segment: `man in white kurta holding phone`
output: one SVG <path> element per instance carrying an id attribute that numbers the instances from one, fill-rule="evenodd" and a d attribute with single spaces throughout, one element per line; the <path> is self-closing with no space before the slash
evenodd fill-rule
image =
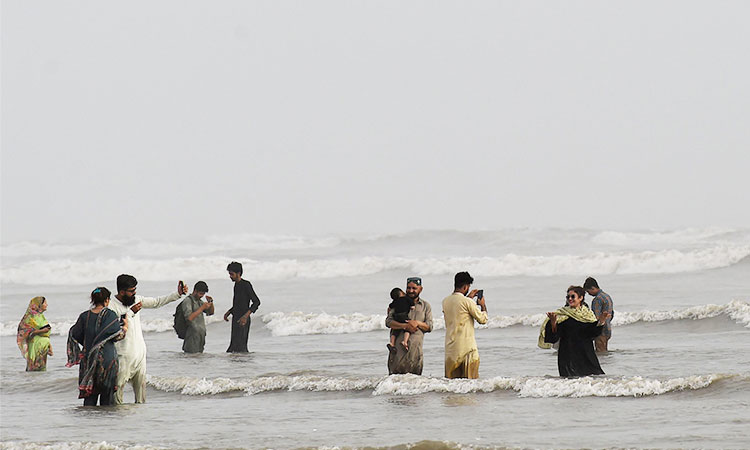
<path id="1" fill-rule="evenodd" d="M 117 293 L 109 305 L 109 309 L 115 311 L 119 316 L 126 315 L 129 322 L 129 328 L 125 338 L 115 343 L 118 356 L 119 369 L 117 377 L 117 389 L 115 393 L 115 404 L 123 404 L 123 389 L 128 382 L 132 383 L 136 403 L 145 403 L 146 393 L 146 346 L 142 330 L 139 311 L 143 308 L 158 308 L 178 299 L 187 292 L 187 288 L 181 280 L 178 284 L 178 291 L 168 295 L 155 298 L 136 296 L 137 279 L 131 275 L 122 274 L 117 277 Z"/>

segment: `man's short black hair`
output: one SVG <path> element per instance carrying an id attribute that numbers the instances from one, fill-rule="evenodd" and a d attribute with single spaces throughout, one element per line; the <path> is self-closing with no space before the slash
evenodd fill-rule
<path id="1" fill-rule="evenodd" d="M 588 277 L 585 281 L 583 287 L 586 291 L 587 290 L 593 287 L 599 289 L 599 286 L 596 280 L 592 277 Z"/>
<path id="2" fill-rule="evenodd" d="M 241 263 L 234 261 L 227 266 L 227 271 L 237 273 L 241 275 L 242 275 L 243 271 Z"/>
<path id="3" fill-rule="evenodd" d="M 455 274 L 454 281 L 454 289 L 458 289 L 465 285 L 471 285 L 474 281 L 473 277 L 467 272 L 460 272 Z"/>
<path id="4" fill-rule="evenodd" d="M 209 290 L 207 284 L 203 281 L 198 281 L 194 286 L 194 291 L 207 293 Z"/>
<path id="5" fill-rule="evenodd" d="M 117 288 L 118 292 L 124 290 L 133 288 L 137 286 L 137 281 L 135 277 L 131 275 L 127 274 L 122 274 L 117 277 L 116 285 L 117 283 Z"/>

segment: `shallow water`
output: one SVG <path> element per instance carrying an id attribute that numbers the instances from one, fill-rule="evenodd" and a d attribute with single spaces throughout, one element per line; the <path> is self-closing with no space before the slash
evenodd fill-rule
<path id="1" fill-rule="evenodd" d="M 64 368 L 64 339 L 73 320 L 86 306 L 86 294 L 99 284 L 98 274 L 81 284 L 98 243 L 17 244 L 3 261 L 0 342 L 0 383 L 2 447 L 126 448 L 133 445 L 174 448 L 228 448 L 383 447 L 421 443 L 421 447 L 534 448 L 749 448 L 750 416 L 750 261 L 750 232 L 739 230 L 684 230 L 667 233 L 620 233 L 579 230 L 513 230 L 502 233 L 426 233 L 420 242 L 409 236 L 302 238 L 266 238 L 254 248 L 251 237 L 233 251 L 222 240 L 198 243 L 211 254 L 252 254 L 257 267 L 282 267 L 281 259 L 318 261 L 318 272 L 292 275 L 286 270 L 263 277 L 245 269 L 263 302 L 252 324 L 249 355 L 226 355 L 230 327 L 219 319 L 209 320 L 206 353 L 186 356 L 170 325 L 175 305 L 142 311 L 148 347 L 148 403 L 110 408 L 82 408 L 76 394 L 77 369 Z M 543 313 L 561 306 L 566 286 L 582 282 L 586 275 L 594 275 L 614 300 L 616 310 L 611 352 L 599 358 L 606 375 L 572 380 L 557 377 L 555 352 L 535 348 Z M 383 324 L 388 291 L 419 270 L 411 265 L 342 266 L 341 262 L 383 258 L 392 263 L 403 247 L 414 260 L 430 261 L 422 297 L 432 304 L 437 329 L 425 337 L 425 368 L 423 376 L 387 376 L 385 364 L 388 334 Z M 445 380 L 442 376 L 443 339 L 440 300 L 449 293 L 453 272 L 463 268 L 450 258 L 461 258 L 461 247 L 471 254 L 476 287 L 485 289 L 491 322 L 476 331 L 481 361 L 480 380 Z M 177 279 L 198 280 L 175 274 L 205 263 L 191 261 L 161 274 L 145 270 L 188 258 L 172 245 L 141 242 L 135 246 L 146 256 L 124 259 L 123 248 L 108 242 L 100 251 L 140 278 L 139 294 L 162 295 L 173 289 Z M 15 343 L 15 328 L 30 297 L 41 294 L 48 297 L 54 354 L 45 373 L 27 373 Z M 599 258 L 598 272 L 569 273 L 572 264 L 562 264 L 560 273 L 534 274 L 533 263 L 507 275 L 496 263 L 517 259 L 521 265 L 540 257 L 546 271 L 550 260 L 576 261 L 580 257 Z M 218 269 L 216 278 L 206 276 L 220 316 L 229 306 L 232 285 Z M 39 261 L 41 267 L 68 267 L 31 281 L 6 280 Z M 636 255 L 644 274 L 611 267 L 610 259 L 626 260 L 622 255 Z M 706 255 L 699 270 L 680 262 L 685 254 Z M 25 258 L 19 248 L 37 248 Z M 126 387 L 125 400 L 132 403 L 132 391 Z M 108 276 L 110 289 L 119 270 Z M 717 262 L 716 254 L 735 255 Z M 67 274 L 72 284 L 58 284 Z M 32 426 L 43 415 L 44 426 Z"/>

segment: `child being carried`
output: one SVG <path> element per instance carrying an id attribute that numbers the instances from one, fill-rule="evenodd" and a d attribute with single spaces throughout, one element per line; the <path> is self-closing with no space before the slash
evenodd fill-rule
<path id="1" fill-rule="evenodd" d="M 393 311 L 393 319 L 398 322 L 405 323 L 409 320 L 409 313 L 412 308 L 414 308 L 413 300 L 407 296 L 401 288 L 395 288 L 390 292 L 390 296 L 393 301 L 389 304 L 389 309 Z M 395 352 L 396 350 L 395 345 L 396 337 L 401 330 L 391 329 L 390 334 L 390 341 L 387 346 L 390 352 Z M 410 335 L 409 331 L 403 330 L 404 337 L 401 342 L 401 343 L 408 352 L 408 342 Z"/>

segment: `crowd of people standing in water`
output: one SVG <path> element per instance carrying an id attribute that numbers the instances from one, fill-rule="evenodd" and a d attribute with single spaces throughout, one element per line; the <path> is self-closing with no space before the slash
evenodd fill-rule
<path id="1" fill-rule="evenodd" d="M 80 314 L 76 322 L 69 330 L 67 344 L 67 367 L 79 365 L 79 398 L 84 399 L 84 405 L 110 405 L 123 403 L 123 389 L 128 382 L 132 385 L 136 404 L 146 401 L 146 348 L 139 312 L 143 308 L 161 308 L 188 293 L 188 287 L 180 280 L 176 292 L 155 298 L 136 295 L 137 279 L 131 275 L 123 274 L 117 277 L 117 291 L 113 298 L 107 287 L 97 287 L 91 294 L 91 307 Z M 558 370 L 561 377 L 575 377 L 604 374 L 598 361 L 597 352 L 604 352 L 611 337 L 611 320 L 614 314 L 612 298 L 601 290 L 595 278 L 587 278 L 582 286 L 571 286 L 567 289 L 565 305 L 553 312 L 548 312 L 539 332 L 538 346 L 546 349 L 558 345 Z M 471 289 L 474 280 L 468 272 L 458 272 L 454 278 L 454 291 L 441 302 L 445 323 L 445 355 L 444 366 L 446 378 L 478 378 L 480 358 L 475 338 L 474 323 L 485 324 L 488 319 L 486 301 L 482 290 Z M 433 331 L 432 306 L 421 298 L 422 281 L 421 277 L 408 277 L 405 290 L 394 288 L 391 292 L 392 303 L 388 307 L 385 324 L 390 330 L 387 365 L 389 374 L 422 374 L 424 361 L 423 346 L 424 334 Z M 204 350 L 206 331 L 204 315 L 214 315 L 215 308 L 206 283 L 200 280 L 176 309 L 174 326 L 186 353 L 198 353 Z M 46 371 L 47 357 L 53 355 L 49 337 L 51 328 L 44 315 L 47 305 L 45 297 L 33 297 L 18 327 L 17 342 L 22 354 L 27 359 L 26 371 Z M 260 301 L 250 282 L 242 278 L 242 264 L 233 261 L 226 267 L 230 278 L 234 283 L 233 305 L 224 315 L 225 322 L 231 320 L 231 338 L 227 352 L 248 352 L 247 346 L 251 317 L 258 309 Z M 591 309 L 584 300 L 586 293 L 593 297 Z"/>

